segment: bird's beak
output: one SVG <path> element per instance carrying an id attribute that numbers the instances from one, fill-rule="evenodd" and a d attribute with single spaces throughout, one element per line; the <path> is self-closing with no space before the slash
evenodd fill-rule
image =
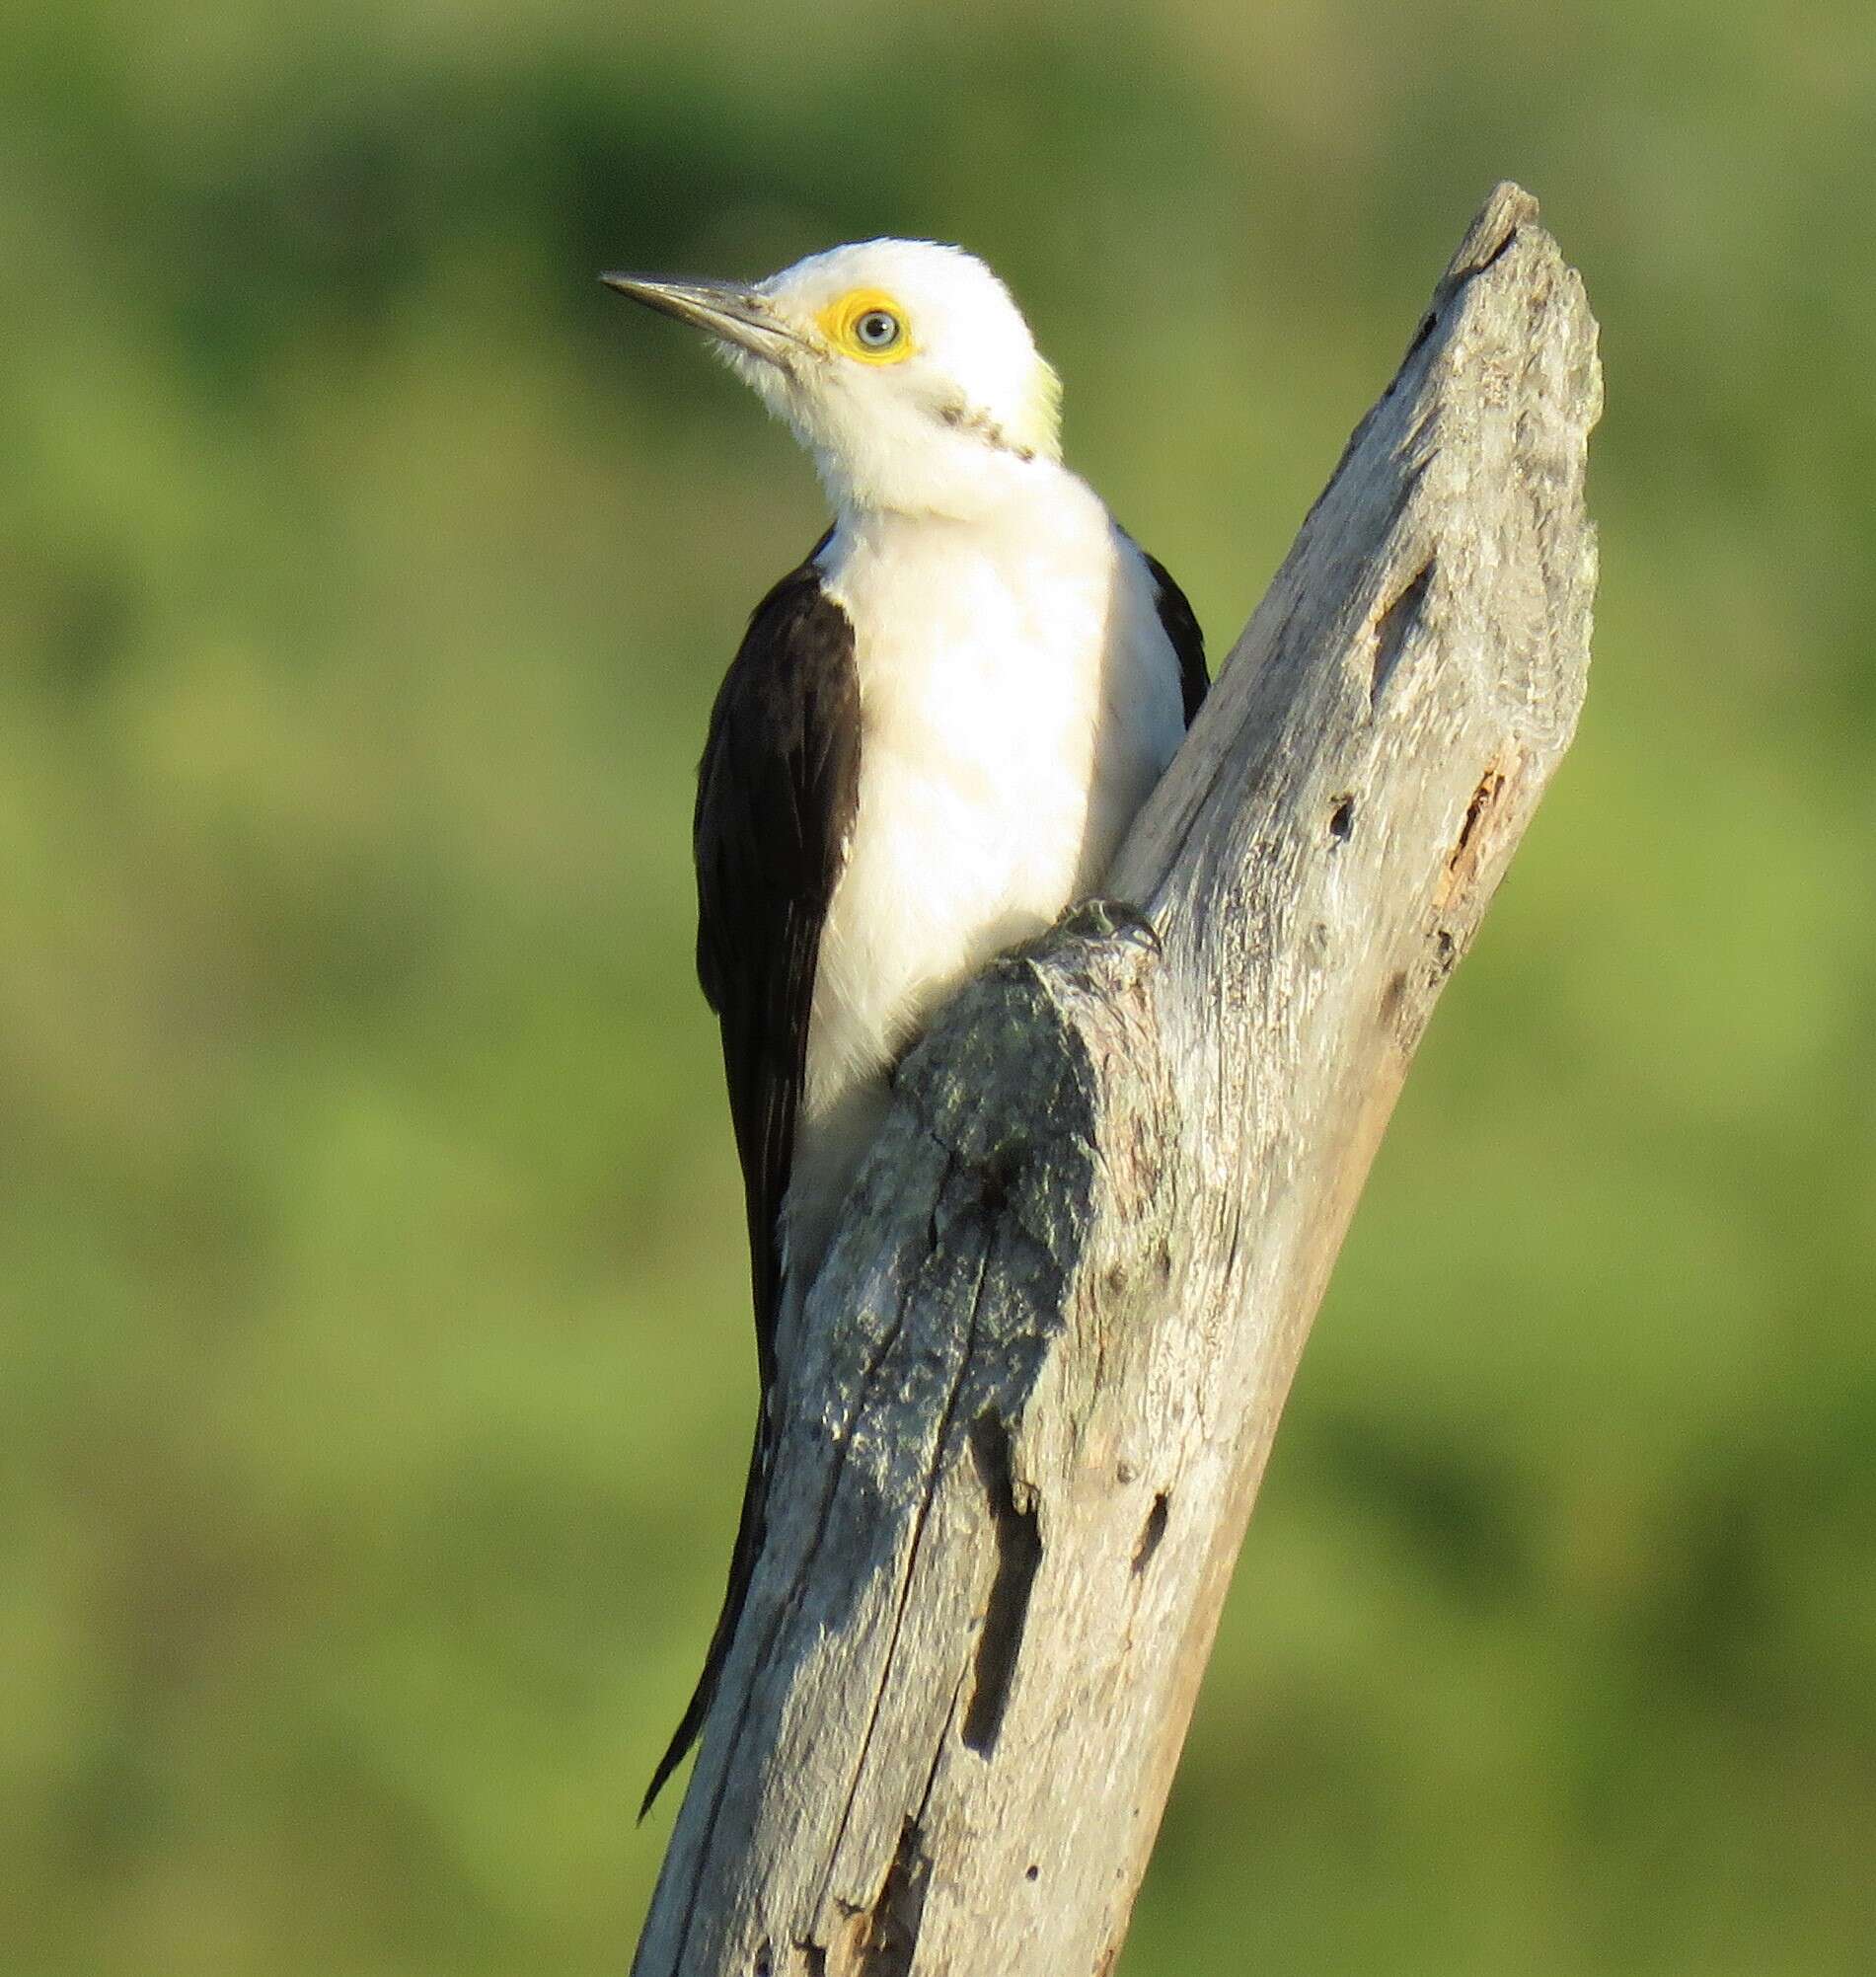
<path id="1" fill-rule="evenodd" d="M 805 346 L 805 340 L 778 320 L 764 297 L 742 283 L 661 277 L 609 271 L 600 275 L 601 282 L 648 307 L 704 329 L 720 340 L 780 365 Z"/>

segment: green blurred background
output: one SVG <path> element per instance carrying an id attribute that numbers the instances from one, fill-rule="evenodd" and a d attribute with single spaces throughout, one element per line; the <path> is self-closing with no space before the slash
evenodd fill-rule
<path id="1" fill-rule="evenodd" d="M 602 266 L 757 274 L 831 241 L 895 231 L 963 240 L 1007 274 L 1067 380 L 1069 454 L 1185 582 L 1222 654 L 1408 335 L 1442 262 L 1497 176 L 1535 189 L 1604 322 L 1610 409 L 1592 457 L 1604 559 L 1596 668 L 1583 733 L 1423 1051 L 1299 1380 L 1123 1968 L 1152 1972 L 1828 1973 L 1876 1970 L 1876 1212 L 1871 794 L 1876 752 L 1876 20 L 1865 0 L 1768 9 L 1735 0 L 1505 10 L 1492 2 L 1085 5 L 504 5 L 26 0 L 8 16 L 0 121 L 0 1972 L 357 1977 L 622 1971 L 671 1817 L 632 1818 L 710 1630 L 753 1404 L 736 1186 L 712 1029 L 690 977 L 689 799 L 707 706 L 752 600 L 822 525 L 808 467 L 694 340 L 600 291 Z"/>

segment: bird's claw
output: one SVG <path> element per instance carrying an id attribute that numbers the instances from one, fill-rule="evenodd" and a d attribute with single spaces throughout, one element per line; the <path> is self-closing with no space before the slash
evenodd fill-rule
<path id="1" fill-rule="evenodd" d="M 1073 910 L 1064 923 L 1065 930 L 1082 938 L 1097 941 L 1121 940 L 1136 945 L 1157 957 L 1162 951 L 1161 938 L 1153 923 L 1132 904 L 1116 897 L 1096 896 L 1083 902 Z"/>

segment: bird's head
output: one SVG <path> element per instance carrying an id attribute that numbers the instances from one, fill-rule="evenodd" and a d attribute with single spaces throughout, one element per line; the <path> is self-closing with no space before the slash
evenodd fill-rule
<path id="1" fill-rule="evenodd" d="M 610 273 L 601 278 L 623 294 L 709 331 L 718 350 L 812 451 L 831 496 L 843 506 L 971 516 L 1006 499 L 1039 462 L 1059 458 L 1059 385 L 1006 287 L 984 264 L 959 249 L 926 242 L 883 239 L 827 250 L 754 284 Z"/>

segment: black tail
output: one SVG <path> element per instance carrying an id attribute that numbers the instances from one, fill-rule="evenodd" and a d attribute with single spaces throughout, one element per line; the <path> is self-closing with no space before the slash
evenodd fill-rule
<path id="1" fill-rule="evenodd" d="M 710 1642 L 703 1670 L 666 1752 L 656 1766 L 638 1815 L 642 1821 L 663 1787 L 697 1739 L 712 1705 L 740 1618 L 764 1535 L 769 1465 L 766 1407 L 759 1417 L 722 1607 Z"/>

